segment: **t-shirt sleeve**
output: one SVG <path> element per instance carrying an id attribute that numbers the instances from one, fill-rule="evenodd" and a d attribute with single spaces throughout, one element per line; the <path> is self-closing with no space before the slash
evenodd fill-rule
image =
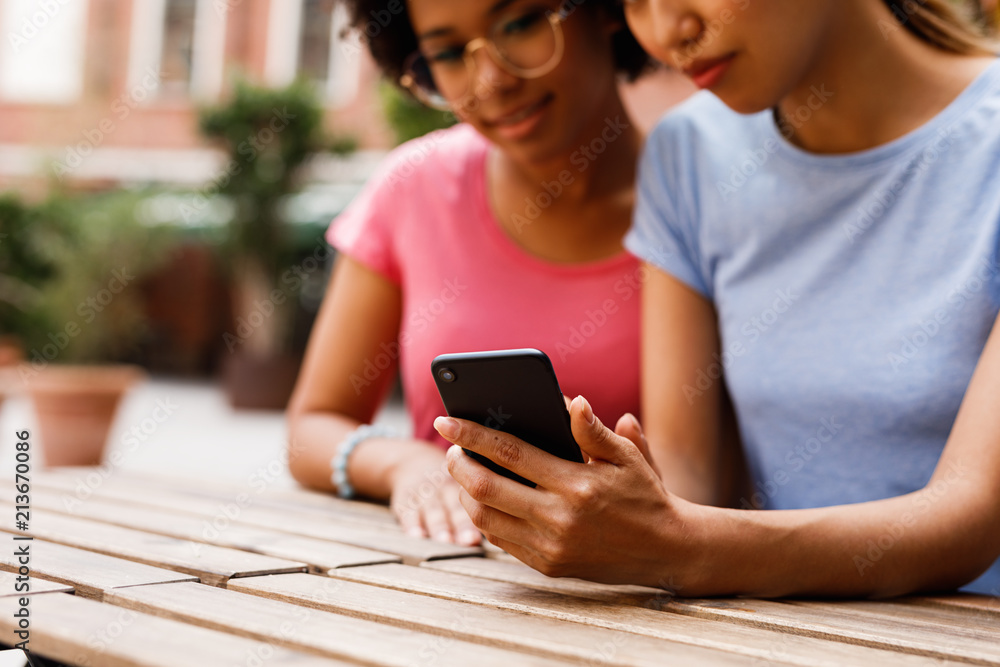
<path id="1" fill-rule="evenodd" d="M 703 264 L 698 241 L 698 232 L 693 213 L 683 214 L 677 202 L 694 197 L 694 193 L 684 193 L 683 188 L 692 186 L 681 183 L 681 179 L 671 177 L 671 171 L 677 171 L 677 165 L 684 163 L 678 147 L 670 139 L 662 124 L 648 138 L 640 163 L 637 188 L 637 200 L 631 228 L 625 239 L 625 246 L 630 252 L 676 278 L 709 299 L 713 298 L 711 283 L 702 268 Z"/>
<path id="2" fill-rule="evenodd" d="M 386 162 L 366 184 L 361 191 L 335 219 L 327 230 L 326 239 L 336 249 L 397 284 L 401 284 L 401 273 L 396 244 L 396 227 L 400 214 L 398 206 L 398 193 L 393 192 L 393 169 L 388 158 Z"/>

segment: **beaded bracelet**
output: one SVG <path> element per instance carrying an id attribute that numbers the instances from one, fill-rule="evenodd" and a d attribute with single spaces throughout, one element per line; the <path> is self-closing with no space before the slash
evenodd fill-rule
<path id="1" fill-rule="evenodd" d="M 335 486 L 337 495 L 341 498 L 348 499 L 354 497 L 354 490 L 348 479 L 347 470 L 348 458 L 355 448 L 364 440 L 375 437 L 398 437 L 396 431 L 387 425 L 381 424 L 372 425 L 364 423 L 352 431 L 338 444 L 335 454 L 331 461 L 332 474 L 331 479 Z"/>

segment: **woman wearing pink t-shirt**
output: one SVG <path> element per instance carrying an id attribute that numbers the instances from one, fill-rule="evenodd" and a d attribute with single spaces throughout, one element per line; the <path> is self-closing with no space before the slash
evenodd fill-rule
<path id="1" fill-rule="evenodd" d="M 459 488 L 444 470 L 446 443 L 432 428 L 433 419 L 444 412 L 429 369 L 432 358 L 440 353 L 530 347 L 542 349 L 550 356 L 565 394 L 586 394 L 603 420 L 622 420 L 621 430 L 632 434 L 639 404 L 639 291 L 645 271 L 621 244 L 632 214 L 634 172 L 643 138 L 624 109 L 616 87 L 619 72 L 634 79 L 649 62 L 623 22 L 621 5 L 611 0 L 596 0 L 583 4 L 542 0 L 346 0 L 355 26 L 367 32 L 371 52 L 385 73 L 434 106 L 451 108 L 465 123 L 400 146 L 331 228 L 327 239 L 342 252 L 319 316 L 290 408 L 290 471 L 302 484 L 347 495 L 387 499 L 408 534 L 473 545 L 482 538 L 459 501 Z M 399 368 L 414 434 L 406 439 L 369 425 Z"/>

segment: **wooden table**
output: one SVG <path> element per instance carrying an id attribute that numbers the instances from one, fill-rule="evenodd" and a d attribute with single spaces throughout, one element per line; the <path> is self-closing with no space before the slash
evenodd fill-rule
<path id="1" fill-rule="evenodd" d="M 0 529 L 9 546 L 0 549 L 0 643 L 15 644 L 21 593 L 16 593 L 16 545 L 30 545 L 29 648 L 38 655 L 74 665 L 364 665 L 514 667 L 525 665 L 931 665 L 1000 664 L 1000 601 L 976 596 L 915 597 L 884 602 L 769 601 L 748 599 L 686 600 L 657 589 L 546 578 L 497 550 L 463 548 L 403 536 L 386 508 L 299 490 L 272 488 L 262 481 L 242 488 L 136 475 L 119 470 L 65 469 L 33 473 L 29 529 L 16 531 L 13 480 L 0 485 L 0 510 L 9 517 Z"/>

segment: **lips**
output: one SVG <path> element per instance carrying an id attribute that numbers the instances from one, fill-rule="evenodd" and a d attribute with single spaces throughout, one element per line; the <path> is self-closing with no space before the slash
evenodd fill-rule
<path id="1" fill-rule="evenodd" d="M 736 54 L 730 54 L 721 58 L 699 60 L 692 63 L 687 67 L 683 69 L 684 74 L 688 76 L 700 88 L 710 88 L 720 81 L 728 70 Z"/>

